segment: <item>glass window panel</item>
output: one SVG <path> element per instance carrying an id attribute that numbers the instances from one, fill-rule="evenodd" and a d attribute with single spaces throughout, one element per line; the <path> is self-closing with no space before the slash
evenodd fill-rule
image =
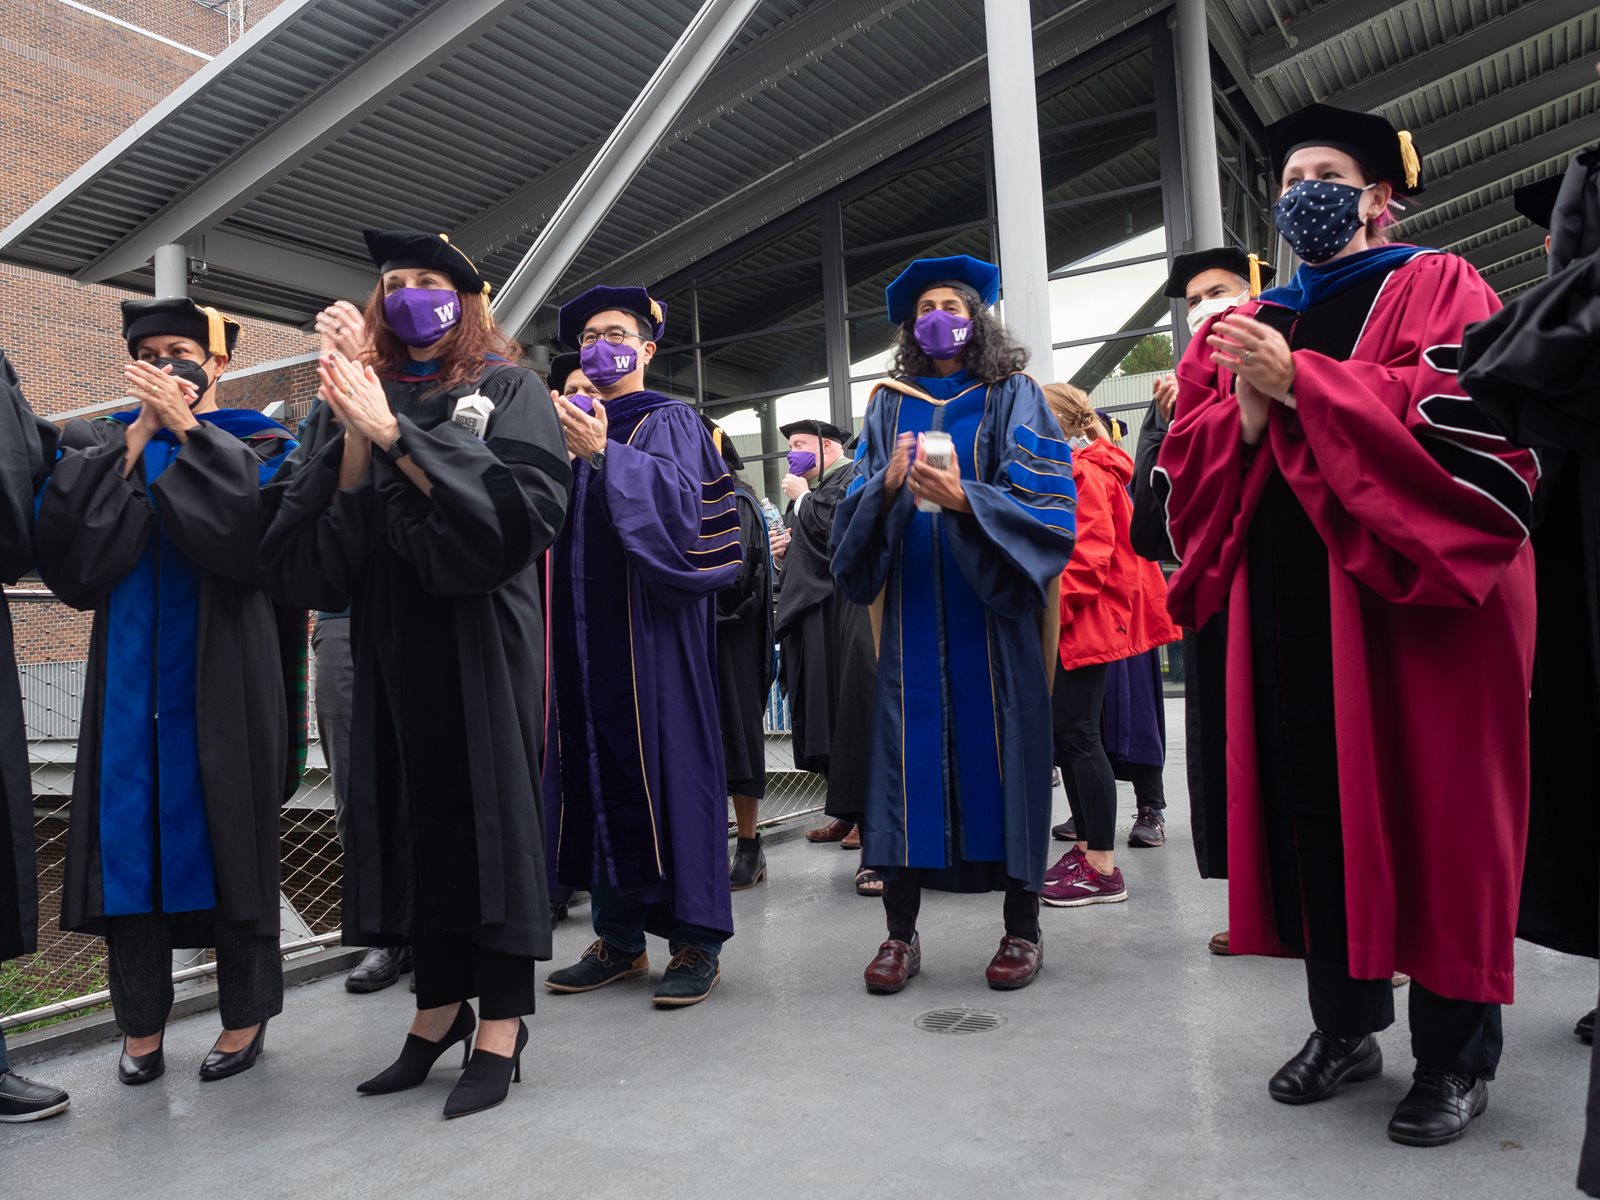
<path id="1" fill-rule="evenodd" d="M 1045 215 L 1047 259 L 1052 271 L 1079 265 L 1097 257 L 1110 248 L 1162 227 L 1163 215 L 1160 188 L 1152 187 L 1146 190 L 1091 200 L 1065 208 L 1047 211 Z M 1156 248 L 1165 249 L 1164 240 Z"/>
<path id="2" fill-rule="evenodd" d="M 661 345 L 685 346 L 693 340 L 692 308 L 692 293 L 687 289 L 669 296 L 655 296 L 666 308 L 665 330 L 661 340 Z"/>
<path id="3" fill-rule="evenodd" d="M 822 263 L 818 260 L 772 269 L 761 274 L 698 286 L 697 291 L 699 300 L 700 340 L 705 341 L 740 335 L 772 326 L 821 320 L 823 315 Z"/>
<path id="4" fill-rule="evenodd" d="M 994 237 L 990 226 L 984 225 L 949 234 L 920 246 L 915 243 L 846 255 L 847 311 L 881 308 L 885 303 L 885 287 L 912 261 L 919 258 L 967 254 L 989 261 L 994 261 Z"/>
<path id="5" fill-rule="evenodd" d="M 958 146 L 944 149 L 936 161 L 911 169 L 844 204 L 842 217 L 845 248 L 866 246 L 941 228 L 989 220 L 989 170 L 983 135 L 976 133 Z"/>
<path id="6" fill-rule="evenodd" d="M 889 361 L 889 351 L 893 344 L 897 333 L 897 327 L 889 323 L 885 310 L 848 320 L 849 356 L 852 377 L 868 374 L 879 376 L 886 372 Z"/>
<path id="7" fill-rule="evenodd" d="M 696 400 L 696 384 L 694 354 L 693 349 L 675 349 L 670 347 L 659 350 L 647 369 L 647 386 L 666 395 L 692 403 Z"/>
<path id="8" fill-rule="evenodd" d="M 1145 342 L 1146 334 L 1131 334 L 1126 336 L 1109 338 L 1099 343 L 1056 349 L 1054 353 L 1055 378 L 1069 382 L 1095 395 L 1098 403 L 1132 403 L 1138 401 L 1148 404 L 1154 378 L 1165 371 L 1147 371 L 1151 346 Z M 1162 333 L 1170 339 L 1170 324 L 1162 323 L 1166 326 Z M 1113 387 L 1113 392 L 1101 393 L 1103 387 Z M 1124 362 L 1133 369 L 1126 372 L 1122 370 Z"/>
<path id="9" fill-rule="evenodd" d="M 708 403 L 740 396 L 789 388 L 806 388 L 825 383 L 827 373 L 824 329 L 819 325 L 748 338 L 703 350 L 705 389 L 704 400 Z"/>
<path id="10" fill-rule="evenodd" d="M 1055 343 L 1112 335 L 1127 327 L 1165 325 L 1170 319 L 1170 304 L 1163 295 L 1168 270 L 1164 258 L 1125 265 L 1110 265 L 1090 273 L 1050 281 L 1052 336 Z M 1157 229 L 1106 250 L 1101 257 L 1117 260 L 1165 250 L 1165 231 Z M 1094 257 L 1083 263 L 1084 267 L 1097 265 Z"/>
<path id="11" fill-rule="evenodd" d="M 1121 56 L 1061 85 L 1039 100 L 1041 166 L 1046 204 L 1098 193 L 1159 177 L 1156 155 L 1157 132 L 1151 52 L 1147 42 L 1131 48 Z"/>

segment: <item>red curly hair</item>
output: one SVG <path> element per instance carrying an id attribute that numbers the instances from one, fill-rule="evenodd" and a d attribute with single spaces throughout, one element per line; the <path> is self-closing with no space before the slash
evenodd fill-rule
<path id="1" fill-rule="evenodd" d="M 497 355 L 515 364 L 522 359 L 522 346 L 497 326 L 490 309 L 487 295 L 461 294 L 461 321 L 435 346 L 440 365 L 438 391 L 446 391 L 473 382 L 481 375 L 489 355 Z M 381 278 L 366 302 L 363 316 L 368 334 L 368 344 L 361 358 L 381 375 L 397 374 L 412 361 L 408 347 L 390 329 L 384 315 L 384 287 Z"/>

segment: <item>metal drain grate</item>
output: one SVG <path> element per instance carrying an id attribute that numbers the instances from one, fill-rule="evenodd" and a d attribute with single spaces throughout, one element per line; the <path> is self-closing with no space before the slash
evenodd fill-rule
<path id="1" fill-rule="evenodd" d="M 915 1019 L 914 1026 L 925 1031 L 943 1034 L 970 1034 L 990 1031 L 998 1028 L 1006 1023 L 1006 1018 L 997 1013 L 989 1011 L 962 1007 L 936 1010 L 922 1014 Z"/>

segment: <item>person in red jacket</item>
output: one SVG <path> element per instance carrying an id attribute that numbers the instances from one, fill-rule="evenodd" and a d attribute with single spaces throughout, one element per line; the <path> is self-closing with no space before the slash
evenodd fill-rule
<path id="1" fill-rule="evenodd" d="M 1126 901 L 1127 887 L 1113 854 L 1117 803 L 1116 780 L 1100 734 L 1108 665 L 1182 638 L 1166 613 L 1166 585 L 1159 566 L 1137 556 L 1130 542 L 1132 458 L 1114 443 L 1087 396 L 1072 385 L 1050 384 L 1043 392 L 1073 447 L 1074 482 L 1078 493 L 1076 546 L 1061 579 L 1060 666 L 1053 687 L 1054 742 L 1079 840 L 1047 873 L 1041 901 L 1059 908 Z"/>

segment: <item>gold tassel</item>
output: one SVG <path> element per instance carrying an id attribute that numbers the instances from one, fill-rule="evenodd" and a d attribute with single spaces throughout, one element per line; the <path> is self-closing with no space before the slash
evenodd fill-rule
<path id="1" fill-rule="evenodd" d="M 207 319 L 208 329 L 208 353 L 212 355 L 228 355 L 226 331 L 227 318 L 216 308 L 207 306 L 197 306 Z"/>
<path id="2" fill-rule="evenodd" d="M 1262 263 L 1260 257 L 1254 253 L 1248 255 L 1249 267 L 1249 291 L 1251 298 L 1259 297 L 1262 291 Z"/>
<path id="3" fill-rule="evenodd" d="M 663 324 L 663 313 L 660 304 L 654 298 L 650 298 L 650 315 L 654 325 L 658 327 Z"/>
<path id="4" fill-rule="evenodd" d="M 1416 188 L 1420 179 L 1421 165 L 1419 156 L 1414 144 L 1411 133 L 1407 130 L 1401 130 L 1398 134 L 1400 143 L 1401 159 L 1405 174 L 1405 182 L 1408 190 Z"/>
<path id="5" fill-rule="evenodd" d="M 715 449 L 720 456 L 723 452 L 723 431 L 719 428 L 714 428 L 713 433 L 713 438 Z"/>

